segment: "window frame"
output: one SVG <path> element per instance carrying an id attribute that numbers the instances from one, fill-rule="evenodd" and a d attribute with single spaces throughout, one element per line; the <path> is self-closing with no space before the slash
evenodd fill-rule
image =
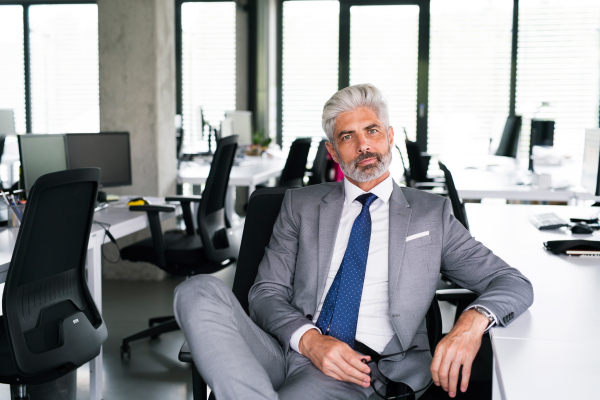
<path id="1" fill-rule="evenodd" d="M 97 2 L 92 0 L 63 0 L 59 1 L 43 0 L 23 0 L 19 1 L 3 1 L 0 5 L 19 5 L 23 7 L 23 40 L 24 62 L 24 66 L 25 108 L 25 121 L 26 133 L 32 133 L 32 109 L 31 105 L 32 101 L 31 94 L 31 68 L 30 45 L 29 7 L 32 5 L 60 5 L 83 4 L 93 4 L 97 5 Z"/>

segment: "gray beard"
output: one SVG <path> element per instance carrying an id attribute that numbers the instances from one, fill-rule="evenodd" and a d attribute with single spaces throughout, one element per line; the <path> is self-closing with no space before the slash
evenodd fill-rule
<path id="1" fill-rule="evenodd" d="M 338 159 L 340 167 L 345 175 L 357 182 L 367 182 L 379 178 L 388 170 L 392 160 L 391 148 L 388 145 L 388 151 L 385 153 L 379 153 L 369 152 L 363 153 L 355 159 L 347 163 L 342 161 L 336 148 L 335 150 Z M 357 164 L 363 160 L 374 156 L 378 162 L 374 164 L 370 164 L 360 168 Z"/>

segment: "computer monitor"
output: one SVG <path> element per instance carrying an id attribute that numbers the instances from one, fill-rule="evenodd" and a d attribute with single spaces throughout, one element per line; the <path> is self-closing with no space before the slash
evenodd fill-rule
<path id="1" fill-rule="evenodd" d="M 13 109 L 0 109 L 0 134 L 11 134 L 15 133 L 15 126 L 14 113 Z"/>
<path id="2" fill-rule="evenodd" d="M 68 165 L 65 135 L 59 134 L 27 134 L 18 136 L 21 167 L 22 187 L 29 191 L 39 177 L 48 173 L 67 170 L 69 165 Z"/>
<path id="3" fill-rule="evenodd" d="M 537 146 L 553 146 L 554 131 L 555 125 L 555 121 L 543 120 L 535 120 L 535 119 L 531 121 L 531 139 L 532 145 Z"/>
<path id="4" fill-rule="evenodd" d="M 221 138 L 227 137 L 233 135 L 234 130 L 233 123 L 234 122 L 232 118 L 225 118 L 221 121 L 220 126 L 221 126 L 220 133 Z"/>
<path id="5" fill-rule="evenodd" d="M 247 145 L 252 144 L 253 129 L 252 118 L 252 111 L 225 111 L 225 118 L 231 118 L 233 121 L 233 134 L 240 136 L 238 140 L 239 145 Z"/>
<path id="6" fill-rule="evenodd" d="M 520 132 L 521 131 L 522 117 L 520 116 L 509 116 L 507 119 L 503 134 L 499 145 L 495 155 L 516 158 L 517 154 Z"/>
<path id="7" fill-rule="evenodd" d="M 68 160 L 70 169 L 90 167 L 97 167 L 102 169 L 101 183 L 101 187 L 127 186 L 132 184 L 131 162 L 129 132 L 103 132 L 95 134 L 67 134 L 66 137 Z"/>
<path id="8" fill-rule="evenodd" d="M 596 196 L 600 196 L 600 129 L 586 129 L 582 175 L 582 185 L 588 192 L 593 194 Z"/>

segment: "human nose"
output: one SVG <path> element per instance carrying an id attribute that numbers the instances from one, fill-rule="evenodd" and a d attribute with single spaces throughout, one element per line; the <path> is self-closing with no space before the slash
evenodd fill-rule
<path id="1" fill-rule="evenodd" d="M 370 151 L 370 142 L 366 136 L 364 135 L 359 135 L 358 138 L 358 151 L 361 153 L 365 152 Z"/>

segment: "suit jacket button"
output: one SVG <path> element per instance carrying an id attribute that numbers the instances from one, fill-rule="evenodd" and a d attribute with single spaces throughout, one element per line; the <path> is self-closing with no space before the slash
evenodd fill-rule
<path id="1" fill-rule="evenodd" d="M 306 317 L 307 319 L 312 321 L 313 320 L 313 316 L 311 314 L 307 314 Z"/>

